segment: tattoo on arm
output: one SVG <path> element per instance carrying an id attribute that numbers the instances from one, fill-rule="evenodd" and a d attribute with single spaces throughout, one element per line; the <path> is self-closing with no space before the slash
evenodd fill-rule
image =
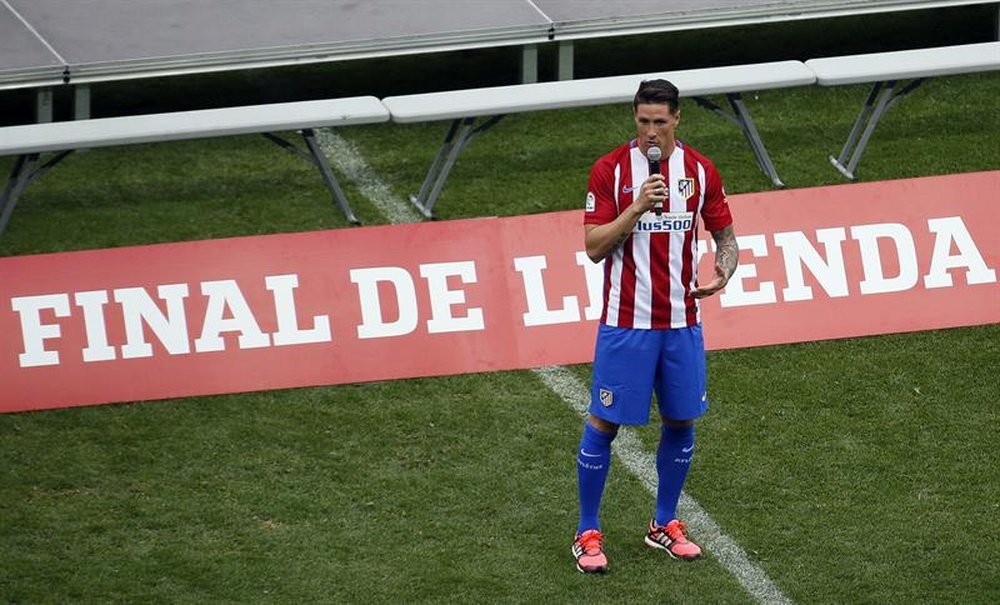
<path id="1" fill-rule="evenodd" d="M 618 237 L 611 245 L 607 252 L 606 251 L 605 257 L 610 256 L 618 247 L 622 246 L 631 234 L 631 227 L 622 232 Z"/>
<path id="2" fill-rule="evenodd" d="M 612 250 L 622 245 L 631 233 L 630 231 L 626 231 L 621 234 L 615 242 L 613 246 L 612 245 Z"/>
<path id="3" fill-rule="evenodd" d="M 716 253 L 716 266 L 720 269 L 727 280 L 731 277 L 737 268 L 739 257 L 739 251 L 733 226 L 730 225 L 720 230 L 711 232 L 717 248 Z"/>

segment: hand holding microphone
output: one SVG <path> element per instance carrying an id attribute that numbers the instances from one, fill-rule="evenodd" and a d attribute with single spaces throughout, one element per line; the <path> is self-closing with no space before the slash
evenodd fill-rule
<path id="1" fill-rule="evenodd" d="M 650 146 L 647 151 L 647 156 L 650 176 L 661 174 L 660 169 L 660 161 L 662 158 L 662 150 L 657 146 Z M 662 196 L 655 201 L 653 207 L 655 213 L 657 217 L 662 216 L 663 210 L 663 197 L 665 197 L 665 182 L 661 185 L 658 185 L 654 192 L 658 196 Z"/>

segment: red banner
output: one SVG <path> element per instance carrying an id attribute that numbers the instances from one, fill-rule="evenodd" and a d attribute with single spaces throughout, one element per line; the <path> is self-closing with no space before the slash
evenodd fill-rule
<path id="1" fill-rule="evenodd" d="M 533 367 L 590 361 L 600 304 L 602 269 L 585 258 L 581 211 L 515 217 L 454 221 L 229 239 L 21 257 L 0 258 L 0 412 L 433 375 Z M 717 349 L 1000 322 L 1000 241 L 993 207 L 1000 196 L 1000 171 L 983 173 L 731 196 L 742 263 L 726 290 L 702 303 L 708 348 Z M 711 272 L 712 253 L 702 256 L 701 272 Z M 701 246 L 710 251 L 711 237 L 701 233 Z"/>

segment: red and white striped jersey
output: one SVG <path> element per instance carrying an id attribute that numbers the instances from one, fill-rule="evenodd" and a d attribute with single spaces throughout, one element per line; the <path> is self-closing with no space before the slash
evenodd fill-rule
<path id="1" fill-rule="evenodd" d="M 697 285 L 698 242 L 696 236 L 700 217 L 709 232 L 720 230 L 731 224 L 732 220 L 720 175 L 712 162 L 702 154 L 678 141 L 670 156 L 660 161 L 660 169 L 669 184 L 669 205 L 665 203 L 661 217 L 650 211 L 642 216 L 631 233 L 604 261 L 604 304 L 601 322 L 614 327 L 649 329 L 677 328 L 695 325 L 701 321 L 698 301 L 689 294 Z M 597 160 L 590 174 L 584 223 L 599 225 L 612 221 L 638 197 L 641 185 L 649 176 L 648 161 L 634 140 L 619 147 Z"/>

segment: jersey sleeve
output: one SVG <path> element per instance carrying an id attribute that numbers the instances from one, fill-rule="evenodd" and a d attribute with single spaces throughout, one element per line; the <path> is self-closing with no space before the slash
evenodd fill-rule
<path id="1" fill-rule="evenodd" d="M 618 214 L 617 205 L 614 196 L 614 186 L 613 165 L 605 155 L 594 164 L 589 178 L 584 217 L 584 224 L 605 224 L 615 219 Z"/>
<path id="2" fill-rule="evenodd" d="M 714 232 L 722 229 L 732 224 L 733 220 L 729 207 L 721 177 L 714 165 L 710 161 L 706 166 L 705 201 L 701 213 L 705 228 L 708 232 Z"/>

